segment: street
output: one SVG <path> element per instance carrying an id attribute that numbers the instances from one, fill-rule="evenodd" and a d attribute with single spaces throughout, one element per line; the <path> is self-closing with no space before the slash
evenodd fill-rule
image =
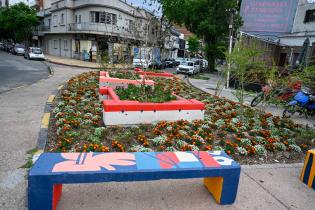
<path id="1" fill-rule="evenodd" d="M 6 52 L 0 51 L 0 94 L 15 88 L 35 83 L 37 81 L 44 78 L 47 78 L 49 74 L 47 65 L 43 61 L 27 60 L 22 56 L 17 56 Z"/>

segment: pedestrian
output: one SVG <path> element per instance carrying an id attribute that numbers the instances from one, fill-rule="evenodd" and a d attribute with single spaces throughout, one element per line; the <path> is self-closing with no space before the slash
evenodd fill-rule
<path id="1" fill-rule="evenodd" d="M 90 48 L 89 55 L 90 60 L 89 58 L 90 62 L 92 62 L 92 48 Z"/>

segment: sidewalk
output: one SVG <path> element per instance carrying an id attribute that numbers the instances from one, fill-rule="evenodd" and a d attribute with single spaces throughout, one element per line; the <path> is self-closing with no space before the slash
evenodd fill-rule
<path id="1" fill-rule="evenodd" d="M 47 61 L 54 64 L 58 64 L 68 66 L 81 68 L 98 69 L 100 68 L 100 64 L 98 63 L 91 62 L 74 59 L 67 58 L 50 55 L 45 55 Z M 131 65 L 125 64 L 110 64 L 108 68 L 124 69 L 131 68 Z"/>
<path id="2" fill-rule="evenodd" d="M 168 180 L 145 182 L 86 184 L 64 185 L 64 190 L 58 209 L 88 209 L 124 209 L 128 210 L 133 209 L 169 209 L 173 210 L 192 209 L 236 209 L 240 210 L 265 209 L 271 210 L 292 209 L 306 210 L 315 207 L 315 191 L 309 188 L 298 179 L 303 164 L 276 164 L 277 165 L 242 166 L 242 171 L 237 199 L 234 205 L 228 206 L 221 206 L 217 204 L 203 185 L 202 179 Z M 27 170 L 19 167 L 25 163 L 26 152 L 35 147 L 40 127 L 40 122 L 48 95 L 60 85 L 74 75 L 89 70 L 53 65 L 54 75 L 47 79 L 21 89 L 13 90 L 0 95 L 0 134 L 1 138 L 0 145 L 0 209 L 26 209 L 27 193 Z"/>
<path id="3" fill-rule="evenodd" d="M 221 78 L 216 74 L 206 74 L 211 78 L 208 80 L 193 79 L 189 78 L 189 82 L 194 86 L 202 90 L 211 94 L 215 94 L 215 92 L 217 85 Z M 283 109 L 282 107 L 278 107 L 275 105 L 269 105 L 260 103 L 256 108 L 263 111 L 272 113 L 273 115 L 280 116 L 282 117 Z M 291 119 L 296 123 L 305 125 L 314 126 L 315 122 L 315 117 L 313 116 L 306 119 L 305 116 L 294 115 Z M 237 102 L 238 101 L 236 97 L 233 93 L 236 90 L 223 88 L 222 92 L 221 92 L 220 96 Z M 251 102 L 255 95 L 256 94 L 252 94 L 248 96 L 245 96 L 245 104 L 249 106 Z"/>

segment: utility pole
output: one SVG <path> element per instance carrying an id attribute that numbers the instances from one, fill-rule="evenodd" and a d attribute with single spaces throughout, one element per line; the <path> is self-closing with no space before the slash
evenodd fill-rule
<path id="1" fill-rule="evenodd" d="M 231 62 L 230 57 L 232 52 L 233 38 L 233 27 L 234 17 L 235 9 L 233 9 L 235 8 L 227 10 L 230 12 L 229 32 L 229 46 L 228 51 L 229 55 L 228 64 L 227 79 L 226 84 L 226 88 L 229 88 L 230 73 L 231 67 Z"/>

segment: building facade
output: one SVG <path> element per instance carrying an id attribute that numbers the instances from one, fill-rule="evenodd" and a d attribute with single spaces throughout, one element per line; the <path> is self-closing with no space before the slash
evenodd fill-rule
<path id="1" fill-rule="evenodd" d="M 9 1 L 7 0 L 0 0 L 0 7 L 9 6 Z"/>
<path id="2" fill-rule="evenodd" d="M 99 55 L 108 53 L 113 62 L 122 59 L 130 60 L 132 56 L 133 48 L 141 46 L 153 46 L 159 36 L 158 23 L 157 19 L 148 11 L 135 7 L 121 0 L 50 0 L 44 0 L 40 2 L 42 8 L 38 14 L 41 17 L 42 21 L 34 38 L 38 44 L 46 53 L 57 56 L 80 59 L 86 59 L 86 52 L 95 51 Z"/>
<path id="3" fill-rule="evenodd" d="M 244 21 L 244 25 L 242 28 L 243 34 L 247 34 L 246 39 L 257 39 L 259 43 L 265 42 L 263 49 L 267 49 L 269 57 L 279 66 L 294 65 L 302 49 L 303 44 L 307 38 L 310 40 L 310 45 L 308 50 L 309 64 L 314 65 L 315 63 L 315 0 L 294 0 L 272 1 L 256 0 L 258 1 L 253 2 L 249 0 L 244 0 L 242 4 L 241 14 Z M 270 46 L 272 50 L 270 51 Z"/>

